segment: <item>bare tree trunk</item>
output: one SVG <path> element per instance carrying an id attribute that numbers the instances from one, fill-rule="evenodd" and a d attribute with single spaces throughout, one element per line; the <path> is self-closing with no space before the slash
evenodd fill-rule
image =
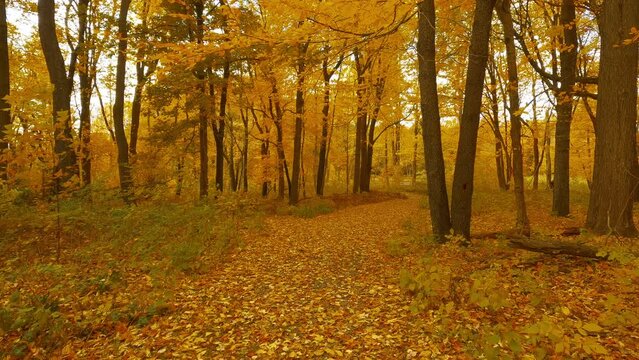
<path id="1" fill-rule="evenodd" d="M 82 0 L 78 5 L 78 19 L 79 25 L 78 42 L 83 45 L 79 50 L 79 61 L 80 67 L 79 71 L 80 89 L 80 104 L 81 108 L 80 113 L 79 140 L 79 153 L 80 161 L 79 166 L 80 182 L 82 186 L 91 185 L 91 158 L 90 147 L 91 125 L 91 101 L 95 79 L 95 67 L 92 63 L 91 54 L 95 54 L 95 50 L 89 49 L 86 45 L 87 37 L 91 37 L 87 19 L 90 0 Z"/>
<path id="2" fill-rule="evenodd" d="M 422 135 L 424 147 L 429 203 L 432 231 L 437 240 L 443 241 L 450 232 L 451 224 L 449 210 L 441 136 L 441 125 L 438 99 L 436 57 L 436 14 L 434 0 L 424 0 L 418 4 L 418 13 L 419 17 L 417 50 L 418 54 L 420 102 L 422 121 Z"/>
<path id="3" fill-rule="evenodd" d="M 225 130 L 226 112 L 228 93 L 228 84 L 230 76 L 230 61 L 227 53 L 225 57 L 223 68 L 223 75 L 222 84 L 220 92 L 220 103 L 219 116 L 217 120 L 212 122 L 212 125 L 216 150 L 216 172 L 215 176 L 216 186 L 216 190 L 220 192 L 224 190 L 224 144 Z M 212 94 L 211 92 L 212 101 L 215 101 Z"/>
<path id="4" fill-rule="evenodd" d="M 506 46 L 506 53 L 508 69 L 508 91 L 510 103 L 509 111 L 511 118 L 511 140 L 513 155 L 514 190 L 517 214 L 516 225 L 516 230 L 520 235 L 529 236 L 530 232 L 529 220 L 527 215 L 524 190 L 523 161 L 523 153 L 521 139 L 521 128 L 522 124 L 520 106 L 516 48 L 514 40 L 514 29 L 510 4 L 510 0 L 500 0 L 496 7 L 497 13 L 502 24 L 504 32 L 504 42 Z"/>
<path id="5" fill-rule="evenodd" d="M 77 174 L 76 155 L 73 145 L 73 136 L 70 103 L 75 66 L 77 59 L 77 50 L 73 49 L 68 72 L 60 48 L 56 33 L 55 14 L 55 5 L 53 0 L 38 0 L 38 28 L 42 49 L 49 74 L 49 78 L 54 87 L 53 94 L 54 158 L 54 167 L 53 171 L 55 184 L 54 193 L 60 192 L 61 187 Z"/>
<path id="6" fill-rule="evenodd" d="M 9 144 L 6 138 L 8 128 L 11 124 L 11 119 L 10 104 L 6 101 L 6 97 L 10 95 L 10 68 L 9 59 L 8 36 L 8 29 L 6 17 L 6 0 L 0 0 L 0 179 L 4 181 L 8 181 L 7 162 L 1 155 L 9 149 Z"/>
<path id="7" fill-rule="evenodd" d="M 639 28 L 639 2 L 632 0 L 607 0 L 603 4 L 600 23 L 601 45 L 598 97 L 595 127 L 596 131 L 595 156 L 592 187 L 586 224 L 588 228 L 599 234 L 613 233 L 623 236 L 636 236 L 637 230 L 633 221 L 633 201 L 636 188 L 636 180 L 633 173 L 637 159 L 635 143 L 637 112 L 637 81 L 638 51 L 637 42 L 623 44 L 633 29 Z"/>
<path id="8" fill-rule="evenodd" d="M 451 218 L 455 233 L 469 239 L 470 235 L 471 212 L 473 189 L 475 157 L 484 83 L 488 54 L 488 46 L 490 35 L 492 13 L 496 0 L 477 0 L 470 43 L 463 111 L 460 123 L 460 131 L 453 183 Z"/>
<path id="9" fill-rule="evenodd" d="M 197 87 L 198 93 L 198 106 L 199 110 L 198 119 L 199 151 L 199 166 L 200 170 L 199 177 L 199 197 L 202 199 L 207 197 L 209 184 L 208 173 L 209 160 L 208 155 L 208 133 L 209 111 L 207 105 L 207 90 L 205 81 L 206 75 L 203 70 L 195 73 L 199 83 Z M 198 1 L 194 4 L 196 15 L 196 43 L 202 46 L 203 42 L 204 27 L 203 20 L 204 5 L 202 1 Z M 178 159 L 178 171 L 182 170 L 183 166 Z M 141 70 L 138 64 L 138 85 L 140 78 L 140 70 Z M 132 128 L 132 138 L 134 133 Z"/>
<path id="10" fill-rule="evenodd" d="M 573 90 L 576 79 L 577 53 L 577 32 L 575 24 L 576 13 L 575 0 L 563 0 L 561 6 L 560 23 L 564 30 L 562 48 L 560 53 L 561 75 L 561 86 L 556 97 L 557 121 L 555 133 L 555 172 L 553 192 L 553 214 L 560 216 L 567 216 L 570 212 L 570 176 L 569 172 L 570 162 L 570 128 L 572 120 L 573 100 Z"/>
<path id="11" fill-rule="evenodd" d="M 506 179 L 504 159 L 504 153 L 508 151 L 506 147 L 502 133 L 501 133 L 499 117 L 500 116 L 497 89 L 497 77 L 496 73 L 498 70 L 494 58 L 494 52 L 491 52 L 488 64 L 488 71 L 490 82 L 489 94 L 491 99 L 491 111 L 490 120 L 493 122 L 491 127 L 493 131 L 495 139 L 495 149 L 496 171 L 498 180 L 499 188 L 504 191 L 509 189 L 509 185 Z"/>
<path id="12" fill-rule="evenodd" d="M 114 127 L 118 152 L 118 165 L 120 181 L 120 188 L 125 202 L 129 203 L 133 201 L 133 182 L 129 160 L 128 144 L 124 126 L 124 99 L 126 71 L 126 55 L 128 42 L 127 27 L 127 18 L 129 7 L 131 0 L 122 0 L 118 20 L 118 52 L 116 70 L 115 102 L 113 107 Z"/>
<path id="13" fill-rule="evenodd" d="M 306 54 L 309 44 L 308 40 L 306 43 L 298 44 L 297 75 L 296 104 L 296 114 L 294 140 L 293 163 L 291 186 L 289 190 L 289 204 L 293 205 L 297 204 L 299 200 L 300 182 L 302 154 L 303 131 L 304 103 L 305 60 Z"/>

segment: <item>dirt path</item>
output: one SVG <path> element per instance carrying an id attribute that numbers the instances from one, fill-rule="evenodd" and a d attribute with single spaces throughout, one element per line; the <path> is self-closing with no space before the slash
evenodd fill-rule
<path id="1" fill-rule="evenodd" d="M 427 326 L 407 311 L 410 299 L 399 291 L 398 278 L 400 267 L 417 259 L 410 255 L 401 259 L 390 257 L 387 250 L 387 240 L 398 234 L 410 217 L 425 216 L 425 211 L 419 209 L 417 197 L 351 207 L 310 219 L 282 216 L 267 218 L 264 236 L 246 240 L 245 247 L 233 255 L 221 268 L 193 278 L 176 297 L 175 312 L 146 328 L 131 330 L 127 339 L 111 350 L 115 356 L 135 356 L 199 358 L 278 358 L 283 357 L 306 358 L 404 358 L 413 351 L 431 348 L 422 327 Z"/>

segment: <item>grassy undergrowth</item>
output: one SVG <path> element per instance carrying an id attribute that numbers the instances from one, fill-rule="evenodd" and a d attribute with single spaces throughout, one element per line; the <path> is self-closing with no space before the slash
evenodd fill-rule
<path id="1" fill-rule="evenodd" d="M 87 338 L 115 333 L 122 326 L 146 326 L 157 316 L 162 316 L 171 312 L 173 295 L 183 283 L 214 266 L 232 249 L 241 245 L 239 233 L 259 230 L 263 221 L 258 200 L 237 196 L 224 196 L 214 200 L 193 204 L 148 202 L 132 206 L 122 206 L 117 198 L 106 197 L 90 201 L 81 197 L 60 200 L 58 213 L 56 203 L 39 203 L 21 200 L 26 196 L 18 192 L 3 193 L 0 203 L 0 320 L 0 358 L 31 356 L 46 358 L 51 351 L 62 346 L 71 337 Z"/>
<path id="2" fill-rule="evenodd" d="M 575 238 L 563 238 L 563 240 L 592 243 L 611 254 L 612 261 L 602 261 L 566 256 L 555 256 L 510 249 L 504 238 L 475 240 L 467 247 L 459 245 L 461 239 L 451 236 L 448 243 L 441 245 L 434 243 L 427 235 L 430 231 L 418 217 L 405 224 L 404 231 L 388 241 L 386 251 L 390 258 L 400 259 L 419 252 L 419 263 L 408 263 L 399 276 L 400 287 L 413 299 L 409 309 L 428 324 L 425 335 L 440 345 L 424 357 L 451 353 L 463 358 L 507 359 L 511 358 L 544 359 L 575 358 L 639 358 L 639 343 L 636 336 L 639 330 L 639 303 L 636 290 L 639 285 L 639 259 L 636 241 L 606 236 L 600 237 L 585 233 Z M 583 225 L 588 198 L 578 188 L 573 197 L 573 214 L 568 219 L 550 216 L 551 191 L 540 191 L 527 193 L 533 236 L 540 238 L 557 238 L 564 227 L 578 227 Z M 512 192 L 483 194 L 480 190 L 474 197 L 473 232 L 482 233 L 507 231 L 514 220 Z M 427 201 L 420 200 L 423 217 L 428 209 Z"/>

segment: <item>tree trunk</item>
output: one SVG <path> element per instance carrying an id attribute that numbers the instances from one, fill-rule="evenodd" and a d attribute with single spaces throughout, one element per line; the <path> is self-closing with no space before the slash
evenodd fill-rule
<path id="1" fill-rule="evenodd" d="M 221 192 L 224 188 L 224 144 L 225 130 L 226 112 L 228 93 L 228 86 L 230 75 L 230 61 L 226 53 L 223 68 L 223 75 L 222 84 L 220 92 L 220 102 L 219 117 L 217 121 L 212 122 L 216 151 L 216 173 L 215 177 L 216 185 L 216 190 Z"/>
<path id="2" fill-rule="evenodd" d="M 477 0 L 470 43 L 463 110 L 460 125 L 460 131 L 453 183 L 451 217 L 453 228 L 456 234 L 461 235 L 468 239 L 470 238 L 470 229 L 475 157 L 484 83 L 488 54 L 488 47 L 491 25 L 492 13 L 496 0 Z"/>
<path id="3" fill-rule="evenodd" d="M 208 189 L 209 185 L 208 172 L 209 161 L 208 154 L 208 121 L 210 112 L 207 106 L 207 90 L 205 80 L 206 76 L 204 71 L 196 71 L 195 75 L 199 82 L 197 86 L 198 94 L 198 124 L 199 146 L 199 166 L 200 170 L 199 177 L 199 195 L 200 199 L 208 197 Z M 202 0 L 194 3 L 196 16 L 196 44 L 203 45 L 203 16 L 204 8 Z M 140 84 L 141 70 L 138 64 L 138 84 Z M 131 134 L 133 139 L 134 133 L 132 124 Z M 178 169 L 181 170 L 180 163 L 178 160 Z M 137 138 L 137 129 L 134 136 Z M 136 92 L 139 90 L 136 86 Z"/>
<path id="4" fill-rule="evenodd" d="M 529 220 L 527 215 L 524 190 L 523 161 L 523 155 L 521 139 L 521 128 L 522 124 L 519 93 L 519 88 L 517 64 L 517 56 L 514 38 L 514 29 L 510 4 L 510 0 L 500 0 L 496 8 L 498 16 L 503 27 L 504 33 L 504 41 L 506 48 L 508 75 L 509 111 L 511 118 L 511 139 L 513 159 L 513 167 L 514 189 L 517 216 L 515 229 L 520 235 L 529 236 L 530 232 Z"/>
<path id="5" fill-rule="evenodd" d="M 54 88 L 53 93 L 53 117 L 54 139 L 54 167 L 53 171 L 55 184 L 54 192 L 58 193 L 63 185 L 69 181 L 77 172 L 75 151 L 73 145 L 73 138 L 70 103 L 76 57 L 77 53 L 73 52 L 69 67 L 69 76 L 67 71 L 56 34 L 55 15 L 55 5 L 53 0 L 38 0 L 38 29 L 42 48 L 49 75 L 50 81 Z"/>
<path id="6" fill-rule="evenodd" d="M 588 228 L 599 234 L 613 233 L 622 236 L 634 236 L 638 234 L 633 221 L 632 209 L 636 182 L 632 171 L 635 165 L 637 153 L 635 146 L 637 111 L 637 80 L 638 50 L 636 42 L 623 44 L 631 35 L 631 30 L 639 27 L 639 2 L 632 0 L 608 0 L 603 3 L 600 23 L 601 45 L 598 98 L 595 127 L 596 136 L 593 181 L 586 224 Z"/>
<path id="7" fill-rule="evenodd" d="M 552 167 L 551 144 L 550 123 L 547 118 L 545 133 L 544 131 L 544 144 L 545 160 L 546 168 L 545 172 L 546 178 L 546 189 L 553 189 Z"/>
<path id="8" fill-rule="evenodd" d="M 118 24 L 118 52 L 116 70 L 115 102 L 113 108 L 113 116 L 115 133 L 118 152 L 118 164 L 120 183 L 120 188 L 125 202 L 129 203 L 133 201 L 133 182 L 129 160 L 129 153 L 127 140 L 124 125 L 124 104 L 126 69 L 126 55 L 128 42 L 127 27 L 128 27 L 127 18 L 129 7 L 131 0 L 122 0 L 119 13 Z"/>
<path id="9" fill-rule="evenodd" d="M 294 205 L 298 203 L 299 199 L 301 167 L 303 134 L 304 101 L 305 61 L 306 52 L 310 43 L 308 42 L 298 45 L 297 74 L 296 101 L 296 109 L 295 128 L 294 139 L 293 162 L 291 185 L 289 192 L 289 204 Z"/>
<path id="10" fill-rule="evenodd" d="M 553 214 L 560 216 L 567 216 L 570 211 L 569 201 L 570 197 L 570 176 L 569 172 L 570 148 L 570 129 L 572 120 L 573 100 L 573 90 L 576 79 L 577 53 L 577 32 L 575 22 L 576 15 L 575 0 L 562 0 L 560 22 L 564 29 L 562 48 L 560 53 L 561 75 L 561 86 L 556 97 L 557 121 L 555 133 L 555 171 L 553 193 Z"/>
<path id="11" fill-rule="evenodd" d="M 418 53 L 420 104 L 422 120 L 422 136 L 424 147 L 425 163 L 432 231 L 437 240 L 443 241 L 450 232 L 451 226 L 445 175 L 445 167 L 443 155 L 441 135 L 441 125 L 438 99 L 436 57 L 436 14 L 434 0 L 424 0 L 418 4 L 418 13 L 419 17 L 417 49 Z"/>
<path id="12" fill-rule="evenodd" d="M 497 67 L 494 60 L 494 53 L 491 52 L 488 65 L 488 72 L 490 80 L 490 84 L 489 91 L 491 99 L 491 111 L 492 115 L 490 116 L 492 123 L 491 127 L 493 131 L 495 139 L 495 149 L 496 171 L 498 180 L 499 188 L 505 191 L 509 189 L 509 185 L 506 180 L 504 158 L 504 153 L 508 151 L 505 147 L 504 139 L 500 129 L 498 96 L 497 91 Z"/>
<path id="13" fill-rule="evenodd" d="M 361 172 L 363 159 L 365 158 L 366 146 L 366 133 L 367 113 L 365 97 L 366 95 L 365 80 L 364 75 L 367 68 L 367 64 L 362 64 L 360 52 L 356 49 L 354 52 L 357 78 L 357 88 L 356 92 L 357 100 L 357 113 L 356 128 L 354 148 L 354 162 L 353 166 L 354 170 L 353 183 L 353 193 L 357 193 L 361 191 Z"/>
<path id="14" fill-rule="evenodd" d="M 9 144 L 6 138 L 8 128 L 11 123 L 10 105 L 5 98 L 10 95 L 10 71 L 9 60 L 8 37 L 8 30 L 6 16 L 6 0 L 0 0 L 0 181 L 8 181 L 7 162 L 3 156 L 9 148 Z"/>
<path id="15" fill-rule="evenodd" d="M 90 147 L 91 125 L 91 101 L 95 79 L 95 67 L 90 60 L 90 53 L 95 51 L 90 49 L 85 45 L 89 30 L 88 27 L 87 14 L 90 0 L 82 0 L 78 5 L 78 15 L 79 27 L 78 42 L 83 45 L 80 49 L 79 59 L 80 101 L 81 108 L 80 113 L 79 140 L 79 149 L 80 157 L 79 172 L 81 185 L 84 186 L 91 184 L 91 158 Z"/>

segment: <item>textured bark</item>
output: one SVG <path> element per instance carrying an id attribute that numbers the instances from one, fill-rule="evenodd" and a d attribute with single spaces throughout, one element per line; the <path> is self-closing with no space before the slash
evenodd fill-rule
<path id="1" fill-rule="evenodd" d="M 53 0 L 38 0 L 38 29 L 40 40 L 48 71 L 50 81 L 54 88 L 52 97 L 54 136 L 54 167 L 53 171 L 55 184 L 54 192 L 59 192 L 62 186 L 77 173 L 76 160 L 76 155 L 73 145 L 73 138 L 72 123 L 70 113 L 70 102 L 77 52 L 72 52 L 68 73 L 60 48 L 56 33 L 55 16 L 55 5 Z"/>
<path id="2" fill-rule="evenodd" d="M 601 45 L 598 98 L 595 127 L 596 138 L 593 180 L 586 225 L 590 229 L 599 234 L 613 233 L 623 236 L 636 236 L 637 231 L 633 221 L 632 211 L 636 180 L 633 173 L 637 154 L 635 143 L 637 112 L 637 77 L 638 55 L 637 43 L 623 44 L 630 36 L 631 28 L 639 28 L 639 2 L 632 0 L 608 0 L 603 3 L 600 23 Z"/>
<path id="3" fill-rule="evenodd" d="M 133 182 L 129 160 L 129 155 L 128 142 L 126 136 L 124 124 L 124 99 L 126 71 L 126 63 L 127 59 L 126 55 L 128 43 L 128 27 L 127 18 L 129 7 L 131 0 L 122 0 L 119 13 L 118 24 L 118 52 L 116 70 L 115 102 L 113 108 L 113 117 L 115 134 L 118 153 L 118 164 L 120 184 L 120 189 L 125 202 L 129 203 L 133 201 Z"/>
<path id="4" fill-rule="evenodd" d="M 599 249 L 586 244 L 569 242 L 556 240 L 554 241 L 550 241 L 546 239 L 541 240 L 526 238 L 520 239 L 509 239 L 509 246 L 515 248 L 535 252 L 544 253 L 550 255 L 566 255 L 604 260 L 608 259 L 607 255 L 603 254 Z"/>
<path id="5" fill-rule="evenodd" d="M 5 97 L 10 95 L 10 73 L 9 60 L 8 37 L 8 32 L 6 16 L 6 0 L 0 0 L 0 180 L 8 181 L 7 164 L 2 155 L 9 149 L 9 145 L 6 139 L 6 131 L 11 123 L 11 119 L 10 106 Z"/>
<path id="6" fill-rule="evenodd" d="M 197 88 L 198 92 L 199 107 L 198 120 L 199 152 L 199 166 L 200 170 L 199 177 L 199 194 L 200 198 L 206 198 L 208 195 L 208 189 L 209 185 L 208 172 L 209 161 L 208 154 L 208 128 L 210 112 L 207 106 L 207 95 L 205 79 L 205 73 L 201 71 L 195 74 L 199 81 Z M 196 43 L 202 45 L 203 43 L 203 2 L 199 1 L 194 4 L 196 16 Z M 141 70 L 139 65 L 137 65 L 138 74 L 138 80 L 140 80 L 140 70 L 144 72 L 143 65 Z M 134 133 L 132 124 L 132 139 Z M 137 130 L 135 133 L 137 138 Z"/>
<path id="7" fill-rule="evenodd" d="M 495 150 L 496 170 L 499 188 L 504 191 L 509 189 L 509 185 L 506 178 L 505 171 L 505 155 L 508 151 L 505 145 L 504 139 L 500 129 L 499 112 L 499 107 L 497 91 L 497 70 L 494 59 L 494 53 L 492 53 L 488 65 L 488 71 L 490 82 L 489 92 L 491 100 L 491 113 L 490 118 L 492 122 L 492 128 L 495 139 Z"/>
<path id="8" fill-rule="evenodd" d="M 514 190 L 517 216 L 515 229 L 521 235 L 530 236 L 530 231 L 529 219 L 527 215 L 524 190 L 523 161 L 523 155 L 521 139 L 521 130 L 522 124 L 520 104 L 518 75 L 517 64 L 517 52 L 514 40 L 514 29 L 510 4 L 510 0 L 500 0 L 496 7 L 498 16 L 503 27 L 506 52 L 508 75 L 508 83 L 509 111 L 511 119 L 511 142 L 513 157 L 513 174 Z"/>
<path id="9" fill-rule="evenodd" d="M 220 92 L 220 106 L 218 120 L 212 122 L 213 132 L 216 150 L 216 171 L 215 175 L 216 189 L 218 191 L 223 191 L 224 187 L 224 146 L 226 113 L 228 94 L 228 84 L 230 76 L 230 61 L 227 53 L 225 54 L 225 58 L 223 66 L 223 77 Z M 213 97 L 213 91 L 211 91 L 212 101 L 216 101 Z"/>
<path id="10" fill-rule="evenodd" d="M 477 0 L 470 43 L 463 109 L 460 124 L 460 131 L 453 183 L 451 215 L 452 225 L 456 234 L 470 238 L 470 229 L 475 157 L 484 83 L 488 54 L 488 46 L 490 34 L 492 13 L 496 0 Z"/>
<path id="11" fill-rule="evenodd" d="M 437 84 L 436 51 L 436 17 L 434 0 L 424 0 L 418 4 L 418 40 L 417 44 L 420 98 L 422 136 L 424 148 L 430 214 L 433 235 L 440 241 L 444 240 L 446 235 L 450 234 L 451 224 L 447 192 L 441 134 L 441 127 Z"/>
<path id="12" fill-rule="evenodd" d="M 300 182 L 302 154 L 303 132 L 304 104 L 304 89 L 306 58 L 306 52 L 310 43 L 308 42 L 298 45 L 297 72 L 296 102 L 294 142 L 293 157 L 293 163 L 291 185 L 289 192 L 289 204 L 293 205 L 297 204 L 299 200 Z"/>
<path id="13" fill-rule="evenodd" d="M 81 0 L 78 5 L 79 31 L 78 39 L 79 47 L 79 60 L 80 67 L 79 71 L 80 89 L 80 106 L 81 104 L 79 134 L 80 144 L 79 149 L 80 165 L 80 181 L 82 186 L 91 184 L 91 160 L 90 147 L 91 125 L 91 101 L 95 79 L 95 67 L 90 56 L 91 50 L 85 45 L 89 32 L 87 21 L 87 15 L 90 0 Z"/>
<path id="14" fill-rule="evenodd" d="M 330 96 L 330 81 L 336 70 L 340 67 L 344 57 L 340 57 L 335 66 L 330 70 L 328 66 L 328 59 L 324 59 L 322 65 L 322 69 L 324 84 L 324 94 L 322 112 L 322 126 L 320 144 L 318 159 L 318 167 L 316 179 L 316 194 L 320 196 L 324 194 L 324 189 L 326 178 L 326 173 L 328 161 L 329 128 Z"/>
<path id="15" fill-rule="evenodd" d="M 573 89 L 576 81 L 577 51 L 577 32 L 575 24 L 576 13 L 575 6 L 575 0 L 562 0 L 560 23 L 564 28 L 564 33 L 560 55 L 561 79 L 561 86 L 556 97 L 557 123 L 555 133 L 555 171 L 553 193 L 553 204 L 552 213 L 558 216 L 567 216 L 570 211 L 570 176 L 569 172 L 570 162 L 570 130 L 572 119 L 573 99 L 574 93 Z"/>
<path id="16" fill-rule="evenodd" d="M 367 113 L 365 97 L 366 97 L 365 78 L 365 74 L 369 64 L 362 63 L 362 57 L 360 52 L 356 49 L 354 53 L 357 81 L 357 88 L 356 92 L 357 100 L 357 114 L 354 150 L 354 161 L 353 166 L 354 170 L 353 183 L 353 193 L 357 193 L 361 191 L 361 179 L 362 159 L 364 159 L 366 155 L 366 133 Z"/>

